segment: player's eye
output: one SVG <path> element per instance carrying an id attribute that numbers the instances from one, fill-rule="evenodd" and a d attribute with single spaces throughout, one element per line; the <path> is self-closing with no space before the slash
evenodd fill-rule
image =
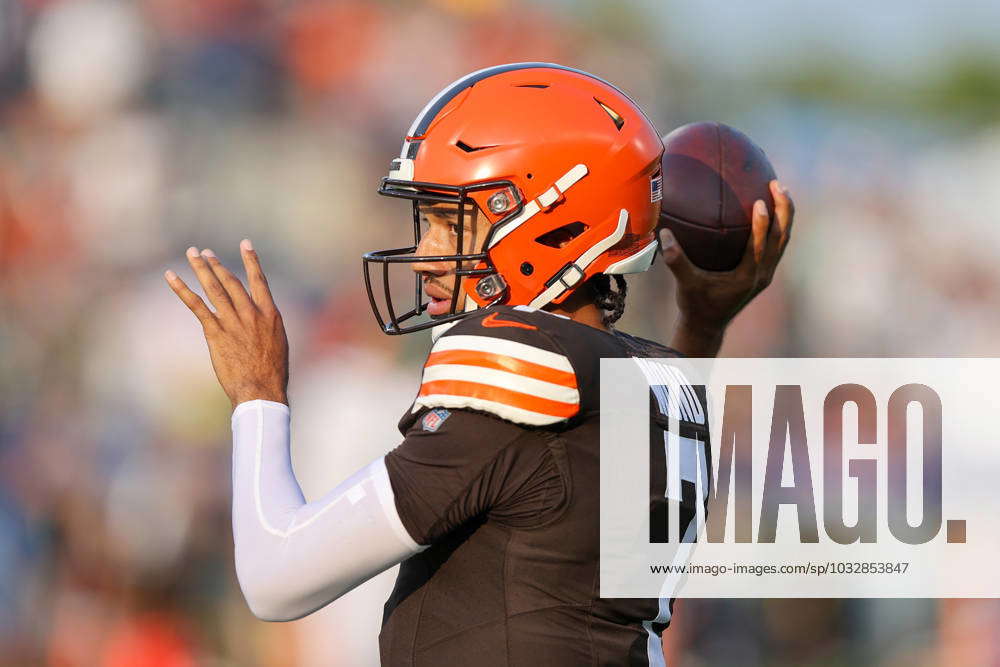
<path id="1" fill-rule="evenodd" d="M 436 230 L 440 233 L 446 230 L 449 236 L 454 237 L 458 236 L 459 223 L 454 216 L 449 217 L 445 216 L 437 216 L 432 213 L 430 214 L 420 214 L 419 221 L 421 238 L 424 238 Z M 466 223 L 463 234 L 467 237 L 470 233 L 470 225 Z"/>

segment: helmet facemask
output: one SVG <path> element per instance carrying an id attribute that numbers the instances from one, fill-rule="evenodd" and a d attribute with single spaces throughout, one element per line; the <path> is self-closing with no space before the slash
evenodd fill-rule
<path id="1" fill-rule="evenodd" d="M 363 269 L 366 288 L 373 311 L 381 329 L 391 335 L 415 332 L 460 319 L 479 306 L 501 302 L 506 294 L 506 284 L 491 262 L 486 251 L 494 233 L 506 220 L 515 218 L 523 207 L 523 199 L 518 189 L 509 181 L 495 181 L 459 186 L 384 178 L 378 190 L 381 195 L 412 200 L 414 246 L 370 252 L 363 256 Z M 422 239 L 421 205 L 448 204 L 455 206 L 457 216 L 455 253 L 442 255 L 416 255 Z M 455 269 L 441 279 L 451 281 L 451 303 L 447 312 L 422 318 L 431 302 L 424 288 L 424 278 L 411 268 L 416 263 L 451 264 Z M 493 218 L 503 213 L 501 220 L 489 225 L 480 250 L 470 247 L 465 226 L 466 215 L 484 216 L 477 198 L 493 211 Z M 413 303 L 405 312 L 397 314 L 393 293 L 409 301 L 398 288 L 403 278 L 392 278 L 390 265 L 400 265 L 412 274 L 414 285 L 412 293 Z M 381 289 L 374 287 L 371 266 L 381 264 Z M 461 290 L 465 287 L 465 308 L 459 309 Z M 478 298 L 472 299 L 473 290 Z"/>

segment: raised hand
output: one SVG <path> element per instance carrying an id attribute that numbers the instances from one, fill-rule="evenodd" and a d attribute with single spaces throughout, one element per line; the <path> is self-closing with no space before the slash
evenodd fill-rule
<path id="1" fill-rule="evenodd" d="M 201 251 L 191 246 L 187 252 L 188 261 L 213 307 L 214 311 L 172 271 L 165 271 L 165 277 L 172 290 L 200 321 L 208 345 L 213 368 L 222 387 L 234 407 L 245 401 L 263 399 L 287 404 L 288 360 L 288 343 L 281 316 L 274 303 L 257 255 L 248 239 L 239 244 L 249 286 L 249 294 L 239 279 L 230 272 L 209 248 Z"/>
<path id="2" fill-rule="evenodd" d="M 677 280 L 677 301 L 681 317 L 671 345 L 688 356 L 715 356 L 720 348 L 725 330 L 731 320 L 758 294 L 769 285 L 790 238 L 794 216 L 794 204 L 786 189 L 776 180 L 769 183 L 775 204 L 774 221 L 772 225 L 765 201 L 759 200 L 755 203 L 752 220 L 752 231 L 740 263 L 732 271 L 716 272 L 700 269 L 689 260 L 669 230 L 663 230 L 660 237 L 664 260 Z"/>

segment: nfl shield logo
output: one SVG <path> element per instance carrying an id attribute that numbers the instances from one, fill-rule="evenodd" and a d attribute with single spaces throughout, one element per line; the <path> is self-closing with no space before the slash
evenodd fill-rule
<path id="1" fill-rule="evenodd" d="M 441 408 L 437 408 L 426 413 L 422 419 L 422 427 L 424 431 L 433 432 L 437 431 L 446 419 L 450 416 L 450 412 L 448 410 Z"/>

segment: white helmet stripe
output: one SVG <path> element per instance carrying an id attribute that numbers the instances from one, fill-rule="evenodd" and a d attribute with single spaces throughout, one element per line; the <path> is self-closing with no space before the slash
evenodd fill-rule
<path id="1" fill-rule="evenodd" d="M 498 228 L 490 240 L 489 247 L 494 247 L 498 242 L 540 211 L 552 205 L 558 198 L 560 193 L 564 193 L 572 186 L 589 173 L 587 166 L 583 164 L 577 164 L 568 171 L 549 188 L 535 199 L 525 204 L 520 214 Z"/>
<path id="2" fill-rule="evenodd" d="M 613 88 L 622 94 L 628 97 L 623 91 L 601 78 L 580 70 L 552 63 L 536 62 L 523 62 L 506 64 L 482 69 L 460 78 L 437 93 L 425 106 L 413 121 L 407 133 L 407 137 L 421 137 L 442 108 L 463 90 L 488 77 L 509 71 L 525 69 L 555 69 L 577 73 L 599 81 Z M 399 157 L 406 158 L 414 158 L 416 154 L 410 154 L 411 141 L 405 140 Z"/>
<path id="3" fill-rule="evenodd" d="M 459 92 L 469 86 L 487 76 L 492 75 L 491 70 L 500 69 L 494 66 L 475 71 L 456 80 L 438 92 L 425 106 L 416 117 L 407 132 L 407 136 L 411 137 L 420 136 L 434 116 L 427 117 L 433 109 L 434 114 Z"/>
<path id="4" fill-rule="evenodd" d="M 599 81 L 625 95 L 618 87 L 592 74 L 573 68 L 553 63 L 535 62 L 521 62 L 489 67 L 471 73 L 455 81 L 440 91 L 425 106 L 414 120 L 407 135 L 413 137 L 422 135 L 440 110 L 454 97 L 463 90 L 486 78 L 505 72 L 526 69 L 555 69 L 577 73 Z"/>
<path id="5" fill-rule="evenodd" d="M 556 281 L 529 303 L 531 307 L 540 308 L 546 305 L 579 282 L 582 278 L 587 268 L 598 256 L 617 243 L 624 237 L 629 215 L 627 209 L 621 209 L 617 226 L 611 234 L 592 246 L 586 251 L 572 264 L 554 277 L 559 276 Z M 571 269 L 575 270 L 577 274 L 569 275 Z"/>

